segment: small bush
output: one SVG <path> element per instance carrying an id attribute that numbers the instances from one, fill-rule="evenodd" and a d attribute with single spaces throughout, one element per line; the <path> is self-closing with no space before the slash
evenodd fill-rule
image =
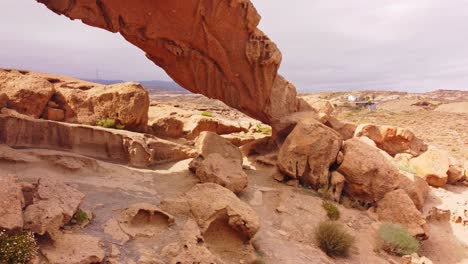
<path id="1" fill-rule="evenodd" d="M 324 200 L 322 203 L 323 210 L 324 209 L 327 213 L 327 215 L 329 219 L 335 221 L 339 219 L 340 217 L 340 212 L 337 206 L 336 206 L 332 203 L 328 201 Z"/>
<path id="2" fill-rule="evenodd" d="M 106 128 L 124 129 L 125 127 L 125 126 L 119 123 L 114 119 L 108 118 L 103 118 L 105 119 L 101 119 L 96 122 L 96 125 L 99 126 Z"/>
<path id="3" fill-rule="evenodd" d="M 256 131 L 263 134 L 268 135 L 272 135 L 272 128 L 269 126 L 264 125 L 260 124 L 257 124 L 256 127 Z"/>
<path id="4" fill-rule="evenodd" d="M 332 256 L 348 256 L 350 249 L 354 243 L 354 239 L 351 235 L 347 233 L 339 223 L 331 221 L 327 221 L 319 224 L 315 231 L 315 239 L 317 244 L 327 255 Z"/>
<path id="5" fill-rule="evenodd" d="M 87 213 L 84 211 L 80 209 L 75 213 L 75 214 L 73 218 L 76 222 L 77 223 L 80 225 L 88 221 L 89 218 Z"/>
<path id="6" fill-rule="evenodd" d="M 37 246 L 35 238 L 31 232 L 22 232 L 18 234 L 14 235 L 9 235 L 4 232 L 6 231 L 0 231 L 0 263 L 17 264 L 25 264 L 29 262 L 33 257 L 37 255 Z"/>
<path id="7" fill-rule="evenodd" d="M 383 223 L 378 230 L 377 247 L 386 251 L 391 254 L 398 255 L 409 255 L 415 253 L 419 251 L 420 245 L 419 241 L 410 234 L 405 228 L 398 224 L 390 223 Z"/>
<path id="8" fill-rule="evenodd" d="M 212 113 L 205 111 L 200 114 L 203 116 L 208 117 L 212 117 L 213 116 Z"/>

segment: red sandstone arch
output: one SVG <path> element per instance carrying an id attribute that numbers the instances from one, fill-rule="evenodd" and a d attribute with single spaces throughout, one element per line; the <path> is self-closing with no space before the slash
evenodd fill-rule
<path id="1" fill-rule="evenodd" d="M 86 24 L 113 32 L 120 32 L 125 39 L 146 52 L 146 56 L 156 64 L 161 67 L 178 83 L 185 88 L 195 93 L 200 93 L 208 97 L 218 99 L 250 116 L 270 124 L 282 117 L 296 111 L 299 107 L 295 87 L 277 73 L 282 57 L 276 45 L 261 31 L 257 28 L 260 17 L 250 0 L 78 0 L 37 0 L 56 13 L 74 19 L 79 19 Z"/>

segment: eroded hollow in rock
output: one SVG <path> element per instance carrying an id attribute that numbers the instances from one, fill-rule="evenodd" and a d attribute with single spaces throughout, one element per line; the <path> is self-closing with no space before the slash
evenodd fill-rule
<path id="1" fill-rule="evenodd" d="M 227 263 L 238 263 L 239 259 L 248 254 L 250 245 L 249 244 L 249 238 L 232 228 L 229 224 L 229 218 L 226 212 L 224 212 L 219 214 L 217 218 L 209 226 L 203 235 L 206 247 L 215 255 Z"/>
<path id="2" fill-rule="evenodd" d="M 167 228 L 170 224 L 170 220 L 168 216 L 162 213 L 158 212 L 152 212 L 148 210 L 142 209 L 140 209 L 130 222 L 130 226 L 134 228 L 143 228 L 160 229 L 162 230 Z"/>

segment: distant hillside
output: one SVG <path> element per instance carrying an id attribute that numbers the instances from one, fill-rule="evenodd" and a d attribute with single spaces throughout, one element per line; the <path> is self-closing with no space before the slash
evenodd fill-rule
<path id="1" fill-rule="evenodd" d="M 183 92 L 189 92 L 183 88 L 176 83 L 172 81 L 170 81 L 150 80 L 152 81 L 137 81 L 135 82 L 139 83 L 147 89 L 153 91 L 162 91 Z M 111 85 L 113 84 L 125 82 L 126 81 L 120 80 L 116 80 L 86 79 L 86 81 L 88 81 L 106 85 Z"/>

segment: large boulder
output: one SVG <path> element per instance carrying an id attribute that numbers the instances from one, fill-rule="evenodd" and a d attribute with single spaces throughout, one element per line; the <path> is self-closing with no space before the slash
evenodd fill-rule
<path id="1" fill-rule="evenodd" d="M 243 191 L 247 187 L 248 181 L 246 173 L 245 173 L 237 160 L 224 158 L 221 154 L 214 153 L 208 155 L 199 165 L 196 169 L 195 173 L 202 183 L 207 183 L 209 182 L 218 184 L 236 193 Z"/>
<path id="2" fill-rule="evenodd" d="M 0 174 L 0 230 L 15 231 L 21 230 L 23 227 L 23 218 L 22 209 L 24 205 L 24 199 L 20 183 L 19 184 L 16 176 L 11 174 Z"/>
<path id="3" fill-rule="evenodd" d="M 218 220 L 223 220 L 231 228 L 246 238 L 250 239 L 256 234 L 260 227 L 260 222 L 257 213 L 248 205 L 242 201 L 231 191 L 219 185 L 213 183 L 197 184 L 191 189 L 179 197 L 172 199 L 167 199 L 161 202 L 161 208 L 166 211 L 174 215 L 186 215 L 192 217 L 197 223 L 203 233 L 207 231 L 212 223 Z"/>
<path id="4" fill-rule="evenodd" d="M 345 193 L 358 200 L 368 202 L 376 202 L 383 198 L 385 194 L 392 191 L 398 187 L 400 182 L 400 177 L 398 169 L 382 154 L 378 148 L 369 145 L 357 138 L 353 138 L 344 142 L 343 151 L 344 156 L 343 161 L 337 170 L 346 177 Z"/>
<path id="5" fill-rule="evenodd" d="M 427 182 L 422 178 L 410 173 L 404 172 L 400 172 L 400 183 L 399 188 L 404 190 L 409 196 L 412 200 L 417 208 L 421 211 L 423 207 L 429 192 L 429 186 Z"/>
<path id="6" fill-rule="evenodd" d="M 437 187 L 441 187 L 447 184 L 448 180 L 447 172 L 449 168 L 450 163 L 448 153 L 435 148 L 431 147 L 428 151 L 417 157 L 410 160 L 409 165 L 413 168 L 417 175 L 423 178 L 432 186 Z"/>
<path id="7" fill-rule="evenodd" d="M 239 148 L 231 143 L 227 140 L 215 133 L 211 132 L 202 132 L 197 139 L 195 144 L 197 151 L 203 158 L 207 158 L 211 154 L 216 153 L 227 159 L 232 159 L 238 161 L 241 165 L 243 160 L 242 154 Z"/>
<path id="8" fill-rule="evenodd" d="M 35 191 L 33 198 L 33 203 L 26 208 L 24 212 L 24 227 L 39 235 L 48 234 L 54 241 L 60 234 L 59 229 L 70 221 L 79 208 L 84 198 L 84 194 L 73 188 L 61 182 L 47 178 L 42 178 L 38 180 L 36 192 Z"/>
<path id="9" fill-rule="evenodd" d="M 344 140 L 345 140 L 349 139 L 353 137 L 356 129 L 357 128 L 356 124 L 347 122 L 343 122 L 332 116 L 330 116 L 324 124 L 328 126 L 340 133 Z"/>
<path id="10" fill-rule="evenodd" d="M 342 143 L 342 137 L 335 131 L 317 121 L 300 122 L 287 138 L 279 151 L 277 165 L 280 171 L 291 178 L 298 179 L 310 185 L 316 189 L 321 185 L 328 186 L 330 174 L 329 171 L 331 165 L 335 162 Z"/>
<path id="11" fill-rule="evenodd" d="M 13 70 L 0 70 L 0 94 L 4 93 L 8 98 L 6 106 L 11 109 L 13 109 L 21 113 L 38 119 L 41 116 L 49 101 L 55 92 L 54 85 L 45 79 L 33 75 L 29 72 Z"/>
<path id="12" fill-rule="evenodd" d="M 393 191 L 386 194 L 383 199 L 379 201 L 377 207 L 376 212 L 378 216 L 380 221 L 385 222 L 391 222 L 400 224 L 410 231 L 413 235 L 422 239 L 426 239 L 427 235 L 424 226 L 426 222 L 422 214 L 416 207 L 411 199 L 408 195 L 404 190 L 400 189 Z"/>
<path id="13" fill-rule="evenodd" d="M 412 132 L 411 130 L 403 128 L 390 126 L 379 126 L 371 124 L 362 124 L 357 127 L 355 133 L 355 137 L 365 136 L 373 140 L 379 148 L 394 156 L 400 153 L 408 153 L 414 156 L 418 156 L 419 155 L 427 150 L 427 145 Z"/>
<path id="14" fill-rule="evenodd" d="M 39 1 L 58 14 L 63 14 L 73 19 L 78 19 L 89 25 L 102 28 L 112 32 L 120 32 L 124 38 L 144 51 L 148 58 L 164 69 L 177 83 L 195 93 L 201 93 L 210 98 L 218 99 L 265 123 L 270 123 L 274 119 L 279 119 L 297 110 L 296 88 L 277 73 L 282 56 L 276 45 L 257 27 L 260 21 L 260 17 L 250 0 L 234 1 L 197 1 L 175 0 L 129 2 L 130 1 L 75 1 L 51 0 L 53 1 Z"/>
<path id="15" fill-rule="evenodd" d="M 53 149 L 64 151 L 70 151 L 74 153 L 98 159 L 103 159 L 123 163 L 138 167 L 147 167 L 157 164 L 186 159 L 195 156 L 196 152 L 191 147 L 164 140 L 151 135 L 132 132 L 123 130 L 107 129 L 89 126 L 54 122 L 45 120 L 33 119 L 3 109 L 0 115 L 0 143 L 8 145 L 12 147 L 44 148 Z"/>

